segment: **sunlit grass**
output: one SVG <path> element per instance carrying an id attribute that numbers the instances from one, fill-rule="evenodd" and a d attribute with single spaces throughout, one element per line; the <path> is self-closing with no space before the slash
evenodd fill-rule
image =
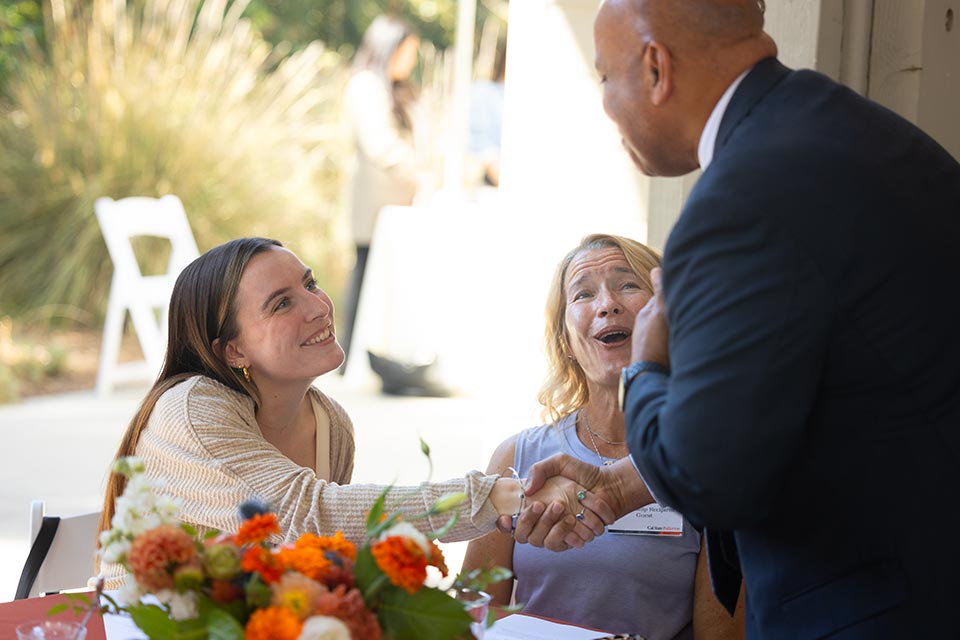
<path id="1" fill-rule="evenodd" d="M 67 305 L 99 317 L 103 313 L 112 267 L 92 209 L 95 198 L 177 194 L 183 201 L 200 250 L 237 236 L 264 235 L 282 240 L 315 268 L 323 285 L 336 295 L 349 261 L 340 233 L 340 170 L 345 146 L 338 109 L 343 77 L 338 56 L 317 43 L 283 59 L 240 16 L 247 2 L 218 0 L 52 0 L 44 5 L 48 49 L 31 48 L 10 79 L 7 99 L 0 103 L 0 312 L 20 316 L 51 305 Z"/>

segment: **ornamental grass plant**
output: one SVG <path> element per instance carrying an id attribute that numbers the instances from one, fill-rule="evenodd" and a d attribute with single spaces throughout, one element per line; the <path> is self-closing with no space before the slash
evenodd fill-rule
<path id="1" fill-rule="evenodd" d="M 339 224 L 340 167 L 347 144 L 341 129 L 338 98 L 345 76 L 338 55 L 315 43 L 287 57 L 266 43 L 242 15 L 248 0 L 49 0 L 44 3 L 45 45 L 31 44 L 16 62 L 0 104 L 0 305 L 0 313 L 19 317 L 56 304 L 102 318 L 113 269 L 94 214 L 93 201 L 99 197 L 178 195 L 183 202 L 201 251 L 234 237 L 260 235 L 280 239 L 314 266 L 322 286 L 336 297 L 349 261 Z M 166 251 L 147 248 L 146 272 L 163 270 Z"/>

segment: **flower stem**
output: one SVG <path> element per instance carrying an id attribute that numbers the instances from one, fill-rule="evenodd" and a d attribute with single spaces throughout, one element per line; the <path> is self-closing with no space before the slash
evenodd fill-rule
<path id="1" fill-rule="evenodd" d="M 386 574 L 379 574 L 367 587 L 363 593 L 364 602 L 369 606 L 378 593 L 381 591 L 388 581 Z"/>

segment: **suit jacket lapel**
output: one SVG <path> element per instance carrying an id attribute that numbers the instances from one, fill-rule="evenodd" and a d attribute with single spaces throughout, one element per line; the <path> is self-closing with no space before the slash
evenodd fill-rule
<path id="1" fill-rule="evenodd" d="M 753 106 L 758 102 L 783 79 L 792 71 L 783 65 L 774 56 L 759 61 L 738 86 L 727 107 L 720 125 L 715 146 L 715 154 L 721 150 L 737 127 L 749 113 Z"/>

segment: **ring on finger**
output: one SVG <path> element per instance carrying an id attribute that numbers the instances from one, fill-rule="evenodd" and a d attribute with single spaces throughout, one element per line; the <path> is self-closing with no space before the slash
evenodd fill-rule
<path id="1" fill-rule="evenodd" d="M 586 491 L 584 490 L 580 490 L 577 494 L 577 499 L 580 501 L 584 500 L 586 496 Z"/>
<path id="2" fill-rule="evenodd" d="M 576 514 L 575 518 L 579 521 L 583 521 L 585 518 L 585 512 L 586 508 L 584 507 L 580 510 L 580 512 Z"/>

